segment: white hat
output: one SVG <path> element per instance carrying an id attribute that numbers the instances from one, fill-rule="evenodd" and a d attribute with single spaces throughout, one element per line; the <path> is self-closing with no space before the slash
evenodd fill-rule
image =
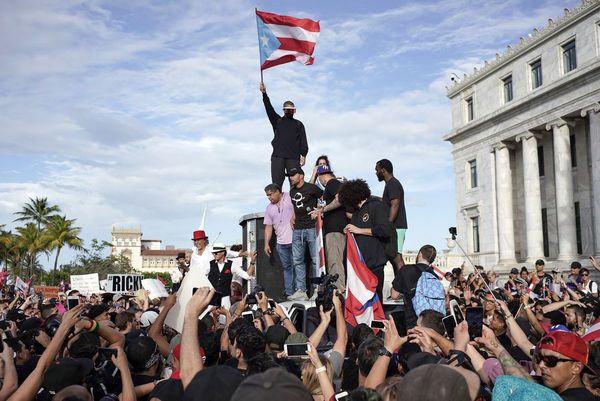
<path id="1" fill-rule="evenodd" d="M 140 318 L 140 323 L 143 328 L 146 328 L 153 324 L 156 320 L 158 316 L 158 313 L 154 311 L 150 310 L 143 313 Z"/>
<path id="2" fill-rule="evenodd" d="M 225 244 L 221 243 L 214 243 L 212 247 L 212 251 L 210 252 L 215 253 L 225 251 L 227 250 Z"/>

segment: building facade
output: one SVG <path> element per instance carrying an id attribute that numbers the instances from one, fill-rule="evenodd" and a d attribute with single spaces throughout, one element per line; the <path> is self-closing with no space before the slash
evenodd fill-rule
<path id="1" fill-rule="evenodd" d="M 455 80 L 448 93 L 452 109 L 452 130 L 443 138 L 453 144 L 458 241 L 473 261 L 486 267 L 499 266 L 499 271 L 541 258 L 563 267 L 572 260 L 585 261 L 591 255 L 600 255 L 600 0 L 584 0 L 575 10 L 566 9 L 563 16 L 524 38 L 516 45 L 464 78 Z"/>
<path id="2" fill-rule="evenodd" d="M 142 239 L 142 235 L 141 227 L 113 227 L 112 232 L 112 255 L 123 255 L 129 258 L 134 270 L 140 272 L 174 272 L 177 268 L 175 258 L 179 252 L 186 252 L 191 254 L 191 250 L 187 249 L 176 249 L 172 246 L 168 246 L 163 249 L 161 248 L 162 240 L 150 240 Z"/>

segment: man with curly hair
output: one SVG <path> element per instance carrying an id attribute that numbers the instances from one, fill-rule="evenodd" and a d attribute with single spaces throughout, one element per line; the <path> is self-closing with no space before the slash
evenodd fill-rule
<path id="1" fill-rule="evenodd" d="M 385 243 L 394 234 L 394 228 L 388 219 L 388 211 L 385 205 L 378 199 L 372 197 L 368 184 L 363 179 L 356 179 L 345 182 L 340 188 L 338 195 L 338 199 L 341 204 L 352 216 L 350 223 L 345 227 L 345 231 L 353 234 L 366 265 L 378 278 L 377 294 L 381 301 L 384 279 L 384 267 L 387 261 L 385 250 Z"/>

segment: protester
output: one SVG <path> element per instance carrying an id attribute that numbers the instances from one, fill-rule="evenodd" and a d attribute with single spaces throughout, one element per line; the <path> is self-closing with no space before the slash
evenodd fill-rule
<path id="1" fill-rule="evenodd" d="M 271 182 L 282 188 L 285 177 L 285 172 L 291 168 L 304 166 L 305 162 L 305 158 L 308 152 L 308 144 L 305 129 L 303 123 L 293 117 L 296 110 L 294 103 L 290 101 L 285 101 L 283 105 L 284 117 L 280 116 L 274 109 L 266 92 L 266 87 L 261 82 L 260 89 L 263 95 L 263 101 L 268 118 L 273 128 L 274 137 L 271 143 L 273 148 L 271 159 Z"/>

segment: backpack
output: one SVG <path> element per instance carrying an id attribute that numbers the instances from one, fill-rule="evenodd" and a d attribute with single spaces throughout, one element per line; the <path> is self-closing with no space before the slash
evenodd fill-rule
<path id="1" fill-rule="evenodd" d="M 446 314 L 445 301 L 445 291 L 441 282 L 434 274 L 423 270 L 421 275 L 417 282 L 415 293 L 412 302 L 417 317 L 425 310 L 430 309 L 441 313 L 444 315 Z"/>

